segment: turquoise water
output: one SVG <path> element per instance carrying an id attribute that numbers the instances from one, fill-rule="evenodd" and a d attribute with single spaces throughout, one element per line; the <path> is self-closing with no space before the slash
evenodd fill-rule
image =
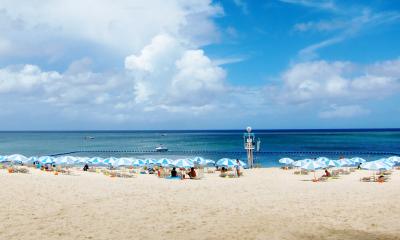
<path id="1" fill-rule="evenodd" d="M 225 157 L 245 159 L 246 155 L 243 151 L 243 131 L 235 130 L 229 131 L 222 131 L 87 131 L 65 132 L 0 132 L 0 155 L 19 153 L 28 156 L 38 156 L 80 151 L 69 155 L 80 156 L 116 157 L 127 156 L 142 158 L 151 157 L 159 158 L 165 156 L 173 159 L 177 158 L 199 156 L 215 160 Z M 327 130 L 277 131 L 255 130 L 256 138 L 261 138 L 261 152 L 255 154 L 255 162 L 265 166 L 276 166 L 278 158 L 289 157 L 296 159 L 311 158 L 322 156 L 333 158 L 359 156 L 371 160 L 396 154 L 400 155 L 400 129 L 392 129 L 388 130 Z M 171 151 L 166 153 L 143 153 L 143 151 L 152 151 L 159 144 L 164 144 Z M 95 138 L 91 140 L 85 139 L 87 135 Z M 141 151 L 141 153 L 133 153 L 128 151 Z M 198 151 L 193 154 L 187 151 Z M 121 152 L 108 152 L 110 151 L 123 151 Z"/>

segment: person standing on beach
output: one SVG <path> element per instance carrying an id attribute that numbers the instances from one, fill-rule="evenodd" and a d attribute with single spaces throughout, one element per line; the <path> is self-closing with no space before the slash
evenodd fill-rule
<path id="1" fill-rule="evenodd" d="M 236 159 L 236 164 L 237 162 L 236 169 L 237 177 L 240 177 L 240 171 L 241 165 L 239 159 Z"/>

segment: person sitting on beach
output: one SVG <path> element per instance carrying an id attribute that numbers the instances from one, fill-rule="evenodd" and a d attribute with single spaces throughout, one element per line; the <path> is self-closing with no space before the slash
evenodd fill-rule
<path id="1" fill-rule="evenodd" d="M 177 177 L 177 172 L 175 167 L 173 167 L 171 173 L 171 177 Z"/>
<path id="2" fill-rule="evenodd" d="M 224 167 L 221 168 L 221 173 L 226 173 L 227 171 L 228 170 Z"/>
<path id="3" fill-rule="evenodd" d="M 384 175 L 380 175 L 378 178 L 377 182 L 382 183 L 385 181 Z"/>
<path id="4" fill-rule="evenodd" d="M 88 171 L 89 167 L 88 164 L 85 164 L 83 168 L 83 171 Z"/>
<path id="5" fill-rule="evenodd" d="M 331 176 L 330 172 L 326 169 L 325 170 L 325 174 L 321 177 L 331 177 Z"/>
<path id="6" fill-rule="evenodd" d="M 188 174 L 191 179 L 196 178 L 197 175 L 195 170 L 193 166 L 190 170 L 190 172 Z"/>

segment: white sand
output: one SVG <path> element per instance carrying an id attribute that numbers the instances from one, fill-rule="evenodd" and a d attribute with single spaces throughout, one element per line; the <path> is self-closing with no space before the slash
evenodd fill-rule
<path id="1" fill-rule="evenodd" d="M 9 174 L 4 170 L 0 170 L 0 197 L 1 201 L 0 224 L 0 239 L 159 239 L 400 239 L 400 171 L 395 171 L 389 182 L 381 184 L 360 182 L 359 177 L 371 175 L 369 171 L 359 171 L 336 180 L 320 183 L 307 182 L 312 176 L 298 176 L 289 171 L 271 168 L 248 170 L 245 177 L 238 179 L 225 179 L 212 175 L 206 175 L 204 180 L 187 180 L 183 181 L 160 179 L 152 175 L 141 175 L 133 179 L 110 178 L 96 173 L 79 173 L 79 176 L 56 175 L 32 170 L 30 174 Z"/>

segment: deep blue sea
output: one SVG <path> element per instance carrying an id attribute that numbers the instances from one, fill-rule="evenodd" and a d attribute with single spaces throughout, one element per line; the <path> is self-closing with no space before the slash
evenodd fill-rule
<path id="1" fill-rule="evenodd" d="M 178 158 L 199 156 L 210 159 L 217 160 L 223 157 L 246 159 L 246 155 L 243 148 L 243 130 L 210 130 L 206 131 L 67 131 L 38 132 L 34 131 L 8 132 L 0 132 L 0 155 L 5 155 L 17 153 L 29 156 L 40 156 L 73 152 L 68 155 L 83 156 L 117 157 L 126 156 L 140 158 L 152 157 L 156 158 L 167 157 L 173 159 Z M 400 129 L 366 129 L 362 130 L 254 130 L 256 138 L 261 140 L 261 151 L 255 154 L 255 163 L 265 167 L 278 165 L 278 159 L 282 157 L 290 157 L 294 159 L 314 158 L 321 156 L 332 158 L 360 156 L 368 160 L 372 160 L 393 155 L 400 155 Z M 169 148 L 169 152 L 163 153 L 145 152 L 154 150 L 160 143 Z M 90 136 L 94 139 L 84 138 Z"/>

